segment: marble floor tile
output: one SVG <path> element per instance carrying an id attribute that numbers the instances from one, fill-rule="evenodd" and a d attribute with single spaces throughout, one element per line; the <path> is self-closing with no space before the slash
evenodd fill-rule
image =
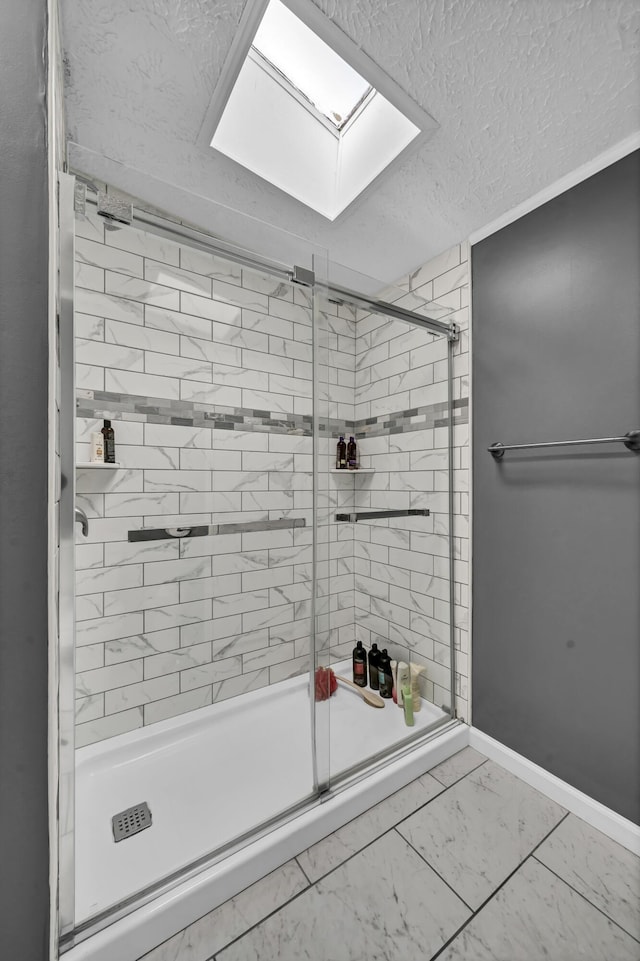
<path id="1" fill-rule="evenodd" d="M 379 837 L 445 789 L 428 774 L 426 774 L 377 804 L 326 838 L 307 849 L 298 856 L 297 860 L 310 881 L 314 882 Z"/>
<path id="2" fill-rule="evenodd" d="M 487 761 L 400 825 L 397 829 L 469 906 L 476 910 L 562 819 L 567 811 L 491 761 Z"/>
<path id="3" fill-rule="evenodd" d="M 268 875 L 178 933 L 145 955 L 138 961 L 204 961 L 266 917 L 309 885 L 295 861 L 289 861 Z"/>
<path id="4" fill-rule="evenodd" d="M 640 858 L 635 855 L 571 813 L 535 852 L 535 857 L 569 884 L 632 936 L 640 941 Z"/>
<path id="5" fill-rule="evenodd" d="M 470 915 L 470 911 L 393 829 L 234 943 L 217 954 L 216 961 L 363 961 L 412 961 L 431 958 Z"/>
<path id="6" fill-rule="evenodd" d="M 429 771 L 429 774 L 445 786 L 449 787 L 486 761 L 487 757 L 470 747 L 466 747 Z"/>
<path id="7" fill-rule="evenodd" d="M 640 956 L 640 944 L 632 938 L 580 895 L 532 857 L 526 862 L 476 916 L 439 957 L 438 961 L 573 961 L 637 961 Z"/>

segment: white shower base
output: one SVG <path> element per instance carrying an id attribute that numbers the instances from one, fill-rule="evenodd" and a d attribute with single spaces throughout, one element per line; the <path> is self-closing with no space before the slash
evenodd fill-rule
<path id="1" fill-rule="evenodd" d="M 308 675 L 78 750 L 76 770 L 76 925 L 92 917 L 310 797 L 312 790 Z M 467 744 L 467 729 L 460 724 L 345 790 L 325 798 L 300 815 L 158 897 L 71 949 L 65 956 L 70 961 L 135 961 L 147 950 L 367 808 Z M 329 701 L 321 705 L 320 734 L 325 730 L 328 716 L 331 777 L 406 739 L 407 735 L 447 716 L 425 700 L 413 729 L 406 728 L 402 711 L 390 700 L 382 710 L 369 707 L 354 693 L 341 686 Z M 110 820 L 115 813 L 146 800 L 154 817 L 152 827 L 115 845 Z"/>

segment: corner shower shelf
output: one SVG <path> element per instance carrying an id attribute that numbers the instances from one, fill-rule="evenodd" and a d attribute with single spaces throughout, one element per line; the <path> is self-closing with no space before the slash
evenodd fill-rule
<path id="1" fill-rule="evenodd" d="M 370 474 L 375 472 L 375 468 L 370 468 L 344 469 L 331 468 L 329 472 L 333 473 L 346 475 L 365 474 Z"/>
<path id="2" fill-rule="evenodd" d="M 111 469 L 111 470 L 120 468 L 121 464 L 117 462 L 115 463 L 108 463 L 78 462 L 76 465 L 76 469 L 96 469 L 100 470 Z"/>

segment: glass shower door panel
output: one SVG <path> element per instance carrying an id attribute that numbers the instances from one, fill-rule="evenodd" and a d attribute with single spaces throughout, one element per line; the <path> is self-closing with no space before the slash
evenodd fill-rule
<path id="1" fill-rule="evenodd" d="M 76 663 L 78 702 L 76 777 L 77 923 L 102 912 L 215 851 L 221 851 L 315 794 L 308 673 L 312 630 L 314 539 L 313 509 L 312 302 L 307 290 L 199 249 L 132 228 L 105 231 L 100 218 L 78 222 L 76 316 L 78 463 L 90 461 L 90 437 L 108 417 L 115 430 L 117 466 L 78 469 L 78 504 L 89 516 L 89 538 L 79 537 L 77 583 L 78 626 Z M 152 825 L 132 842 L 114 843 L 111 817 L 146 801 L 151 811 Z"/>
<path id="2" fill-rule="evenodd" d="M 449 539 L 449 390 L 447 337 L 393 318 L 358 308 L 345 324 L 353 340 L 347 341 L 347 330 L 340 330 L 340 345 L 350 344 L 353 358 L 353 417 L 343 410 L 331 426 L 333 452 L 340 434 L 355 436 L 359 452 L 359 470 L 333 473 L 334 536 L 342 551 L 332 572 L 330 591 L 335 600 L 331 637 L 331 660 L 336 670 L 352 680 L 351 650 L 360 641 L 367 652 L 374 644 L 396 664 L 406 664 L 415 692 L 421 691 L 412 722 L 404 720 L 400 691 L 382 709 L 372 709 L 354 693 L 339 687 L 331 706 L 331 778 L 366 763 L 450 717 L 452 700 Z M 426 306 L 416 296 L 385 291 L 386 296 L 413 310 Z M 330 356 L 339 371 L 344 359 L 335 347 Z M 351 618 L 341 620 L 348 609 Z"/>

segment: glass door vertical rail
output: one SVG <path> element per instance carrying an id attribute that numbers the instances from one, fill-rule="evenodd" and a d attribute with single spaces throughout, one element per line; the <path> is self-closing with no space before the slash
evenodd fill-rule
<path id="1" fill-rule="evenodd" d="M 60 388 L 60 421 L 59 430 L 61 482 L 59 530 L 60 549 L 59 562 L 59 641 L 58 656 L 59 768 L 58 809 L 59 881 L 58 902 L 59 936 L 73 930 L 75 918 L 75 607 L 75 360 L 74 333 L 74 269 L 75 247 L 74 198 L 75 176 L 59 174 L 59 283 L 60 295 L 59 338 Z"/>

